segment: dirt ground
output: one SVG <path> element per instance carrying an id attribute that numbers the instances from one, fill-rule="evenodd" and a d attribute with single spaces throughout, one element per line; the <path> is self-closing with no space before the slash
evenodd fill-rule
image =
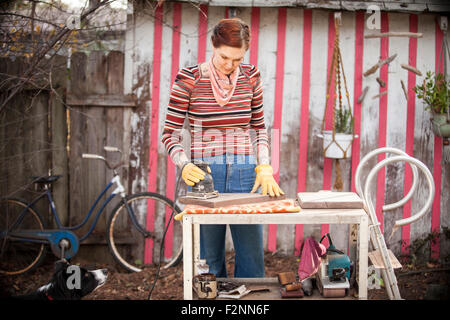
<path id="1" fill-rule="evenodd" d="M 116 265 L 107 265 L 87 263 L 80 263 L 83 267 L 92 268 L 108 268 L 109 274 L 106 284 L 84 298 L 84 300 L 146 300 L 156 274 L 157 266 L 152 266 L 139 273 L 126 273 Z M 438 300 L 449 299 L 450 271 L 441 265 L 429 263 L 421 268 L 404 268 L 396 270 L 399 287 L 402 298 L 409 300 Z M 53 271 L 54 258 L 50 256 L 46 260 L 44 264 L 34 271 L 27 274 L 11 277 L 0 277 L 0 298 L 32 292 L 49 281 Z M 183 300 L 183 279 L 182 262 L 178 266 L 165 270 L 161 268 L 160 276 L 151 296 L 151 300 Z M 299 264 L 298 257 L 267 253 L 265 257 L 266 277 L 276 277 L 277 273 L 291 271 L 296 272 Z M 367 291 L 369 300 L 387 300 L 388 296 L 383 289 Z M 227 265 L 228 275 L 232 277 L 234 265 L 234 256 L 231 252 L 227 254 Z M 350 294 L 357 291 L 351 289 Z"/>

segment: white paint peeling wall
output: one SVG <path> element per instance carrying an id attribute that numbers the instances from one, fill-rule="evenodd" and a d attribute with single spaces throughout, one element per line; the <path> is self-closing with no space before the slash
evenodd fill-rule
<path id="1" fill-rule="evenodd" d="M 424 109 L 424 105 L 416 96 L 415 103 L 415 141 L 421 142 L 415 146 L 414 152 L 422 155 L 421 161 L 429 168 L 433 168 L 433 152 L 426 152 L 434 149 L 434 136 L 430 128 L 429 123 L 423 120 L 429 118 L 429 112 Z M 424 33 L 427 37 L 419 38 L 417 44 L 417 68 L 425 74 L 425 70 L 435 70 L 435 59 L 422 59 L 426 56 L 434 57 L 435 51 L 435 27 L 433 15 L 423 15 L 418 17 L 418 32 Z M 411 233 L 419 237 L 423 237 L 427 235 L 431 229 L 431 223 L 432 215 L 430 210 L 424 217 L 421 223 L 416 223 L 411 225 Z M 413 199 L 411 211 L 413 213 L 418 212 L 422 207 L 427 195 L 425 194 L 420 194 Z M 441 225 L 445 226 L 449 217 L 447 213 L 441 210 Z M 419 188 L 426 188 L 426 183 L 422 179 Z M 419 83 L 417 80 L 423 77 L 417 77 L 415 82 Z M 444 187 L 442 190 L 450 190 Z M 449 208 L 448 205 L 441 208 Z M 448 198 L 448 196 L 443 196 L 443 198 Z"/>
<path id="2" fill-rule="evenodd" d="M 297 190 L 298 151 L 299 140 L 302 75 L 303 25 L 303 9 L 287 8 L 287 15 L 281 146 L 280 184 L 289 197 L 295 197 Z M 312 23 L 308 153 L 306 192 L 323 189 L 323 158 L 320 151 L 321 140 L 314 135 L 319 133 L 324 112 L 327 74 L 329 10 L 312 10 Z M 400 80 L 407 86 L 408 72 L 400 67 L 401 63 L 408 64 L 409 38 L 390 38 L 388 56 L 397 53 L 397 58 L 390 64 L 388 76 L 387 145 L 405 150 L 406 115 L 406 101 L 401 87 Z M 263 82 L 266 123 L 271 133 L 274 114 L 277 44 L 278 8 L 260 7 L 258 63 Z M 126 93 L 131 92 L 146 69 L 152 67 L 154 21 L 150 15 L 136 15 L 133 27 L 127 30 L 125 71 Z M 369 89 L 361 108 L 361 156 L 378 147 L 379 129 L 379 99 L 372 99 L 380 90 L 375 78 L 379 76 L 378 72 L 368 77 L 362 77 L 362 89 L 368 85 Z M 162 40 L 159 118 L 159 133 L 162 132 L 170 89 L 173 9 L 171 3 L 165 3 L 164 8 L 164 19 Z M 199 10 L 189 3 L 183 3 L 182 8 L 179 68 L 196 64 L 198 54 Z M 351 105 L 354 101 L 355 49 L 355 12 L 343 12 L 340 33 L 341 50 Z M 416 98 L 414 154 L 432 170 L 433 160 L 434 137 L 430 131 L 428 124 L 429 115 L 424 110 L 423 103 Z M 424 37 L 418 39 L 417 68 L 423 72 L 435 69 L 435 15 L 423 14 L 418 19 L 419 32 L 424 32 Z M 448 195 L 450 167 L 442 165 L 441 226 L 449 226 L 450 205 Z M 380 39 L 364 39 L 363 73 L 380 60 Z M 294 249 L 295 226 L 279 226 L 277 234 L 277 250 L 291 254 Z M 385 199 L 395 202 L 403 195 L 404 169 L 399 165 L 396 177 L 386 183 Z M 212 28 L 217 21 L 225 17 L 226 7 L 210 6 L 208 12 L 206 59 L 210 59 L 212 52 L 210 37 Z M 162 144 L 158 144 L 158 192 L 164 194 L 166 189 L 166 157 Z M 348 241 L 348 226 L 330 225 L 330 231 L 336 246 L 346 250 Z M 409 31 L 409 14 L 390 13 L 389 31 Z M 411 226 L 411 241 L 431 231 L 431 211 L 424 220 Z M 137 135 L 149 135 L 138 127 L 149 113 L 152 105 L 150 100 L 143 102 L 147 108 L 148 114 L 131 114 L 127 119 Z M 341 161 L 342 175 L 346 191 L 350 189 L 351 160 Z M 320 239 L 321 225 L 304 225 L 304 239 L 309 236 Z M 386 232 L 390 233 L 394 221 L 402 217 L 402 209 L 386 214 Z M 251 6 L 238 9 L 238 17 L 251 24 Z M 411 213 L 415 213 L 421 207 L 426 195 L 420 194 L 413 199 Z M 144 139 L 130 136 L 131 150 L 140 150 L 139 143 Z M 139 181 L 133 181 L 134 190 L 145 184 L 146 174 L 139 174 Z M 164 217 L 155 217 L 155 230 L 163 230 Z M 138 97 L 151 88 L 151 81 L 146 83 L 150 88 L 137 87 L 134 92 Z M 138 157 L 133 164 L 141 172 L 146 172 L 145 165 Z M 398 252 L 400 236 L 399 232 L 389 244 Z M 264 234 L 266 247 L 268 229 L 266 225 Z M 376 32 L 365 27 L 364 34 Z M 417 76 L 416 84 L 424 78 Z M 247 52 L 244 62 L 250 61 Z M 229 235 L 226 244 L 231 247 Z M 332 186 L 335 177 L 333 168 Z"/>
<path id="3" fill-rule="evenodd" d="M 325 106 L 327 67 L 328 19 L 328 11 L 314 11 L 312 15 L 311 54 L 310 96 L 309 111 L 309 129 L 307 169 L 307 175 L 306 192 L 322 190 L 323 182 L 323 161 L 322 152 L 317 152 L 313 154 L 314 149 L 319 150 L 316 146 L 322 144 L 322 140 L 315 135 L 320 132 Z M 321 225 L 304 225 L 304 238 L 311 236 L 317 239 L 321 238 Z"/>

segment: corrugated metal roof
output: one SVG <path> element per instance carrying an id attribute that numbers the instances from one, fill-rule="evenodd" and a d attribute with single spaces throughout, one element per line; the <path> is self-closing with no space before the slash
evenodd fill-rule
<path id="1" fill-rule="evenodd" d="M 439 12 L 450 13 L 450 1 L 446 0 L 360 0 L 199 0 L 195 1 L 191 0 L 177 0 L 180 2 L 187 2 L 201 4 L 206 4 L 210 6 L 224 6 L 247 7 L 253 6 L 260 7 L 298 7 L 312 9 L 317 8 L 352 11 L 359 10 L 365 10 L 371 5 L 375 5 L 379 7 L 381 11 L 414 12 Z"/>

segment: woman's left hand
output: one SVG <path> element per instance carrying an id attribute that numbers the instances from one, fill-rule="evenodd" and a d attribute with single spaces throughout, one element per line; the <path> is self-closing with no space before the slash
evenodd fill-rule
<path id="1" fill-rule="evenodd" d="M 256 166 L 255 171 L 257 173 L 254 185 L 251 191 L 251 193 L 255 192 L 261 185 L 262 190 L 261 194 L 265 196 L 268 192 L 270 196 L 277 196 L 284 195 L 284 193 L 275 180 L 273 176 L 273 170 L 272 166 L 267 164 Z"/>

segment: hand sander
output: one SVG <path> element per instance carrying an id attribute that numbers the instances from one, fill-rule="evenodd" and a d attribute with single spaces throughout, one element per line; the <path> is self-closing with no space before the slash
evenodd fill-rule
<path id="1" fill-rule="evenodd" d="M 209 168 L 207 163 L 200 162 L 193 163 L 206 173 L 205 177 L 193 186 L 192 185 L 191 190 L 186 193 L 186 198 L 203 199 L 207 199 L 214 198 L 219 196 L 219 192 L 214 189 L 214 185 L 212 176 L 211 176 Z"/>

